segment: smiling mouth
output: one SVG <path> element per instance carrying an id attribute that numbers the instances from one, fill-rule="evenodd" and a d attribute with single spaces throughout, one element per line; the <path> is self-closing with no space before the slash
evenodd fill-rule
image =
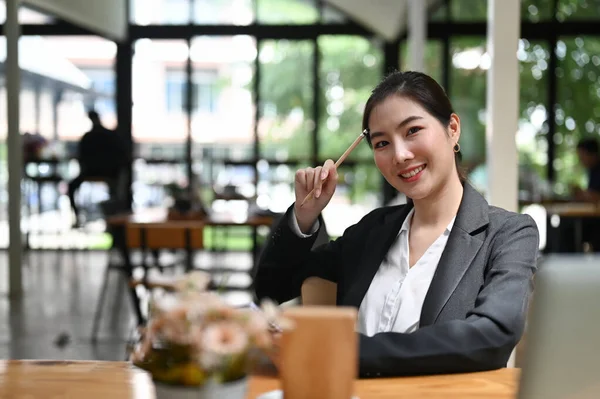
<path id="1" fill-rule="evenodd" d="M 408 179 L 415 176 L 416 175 L 426 168 L 427 165 L 425 164 L 414 169 L 409 172 L 398 175 L 405 179 Z"/>

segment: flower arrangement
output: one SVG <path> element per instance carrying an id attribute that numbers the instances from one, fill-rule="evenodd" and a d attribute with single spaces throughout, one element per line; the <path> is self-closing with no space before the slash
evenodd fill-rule
<path id="1" fill-rule="evenodd" d="M 200 387 L 209 382 L 225 383 L 239 380 L 245 377 L 253 364 L 263 352 L 267 352 L 273 347 L 272 324 L 285 325 L 286 321 L 280 318 L 276 305 L 265 301 L 260 309 L 235 308 L 227 304 L 214 292 L 207 291 L 211 276 L 202 272 L 193 272 L 174 285 L 174 292 L 152 297 L 150 303 L 148 324 L 143 333 L 143 338 L 132 354 L 132 362 L 137 366 L 151 373 L 154 380 L 166 384 L 190 387 Z"/>

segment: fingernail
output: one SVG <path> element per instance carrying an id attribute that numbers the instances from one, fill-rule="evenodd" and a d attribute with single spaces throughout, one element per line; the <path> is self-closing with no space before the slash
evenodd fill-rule
<path id="1" fill-rule="evenodd" d="M 318 198 L 320 196 L 321 190 L 319 189 L 318 188 L 315 192 L 315 198 Z"/>

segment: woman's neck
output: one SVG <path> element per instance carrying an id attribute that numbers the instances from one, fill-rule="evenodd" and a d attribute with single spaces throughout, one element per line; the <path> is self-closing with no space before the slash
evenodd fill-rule
<path id="1" fill-rule="evenodd" d="M 463 196 L 463 186 L 457 175 L 436 192 L 425 198 L 413 201 L 415 210 L 413 218 L 413 222 L 415 222 L 419 225 L 427 225 L 431 226 L 440 224 L 447 225 L 457 213 Z"/>

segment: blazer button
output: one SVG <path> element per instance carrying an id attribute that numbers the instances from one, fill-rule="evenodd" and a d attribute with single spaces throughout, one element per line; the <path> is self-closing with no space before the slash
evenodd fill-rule
<path id="1" fill-rule="evenodd" d="M 378 377 L 382 375 L 379 373 L 377 373 L 376 376 L 378 376 Z"/>

